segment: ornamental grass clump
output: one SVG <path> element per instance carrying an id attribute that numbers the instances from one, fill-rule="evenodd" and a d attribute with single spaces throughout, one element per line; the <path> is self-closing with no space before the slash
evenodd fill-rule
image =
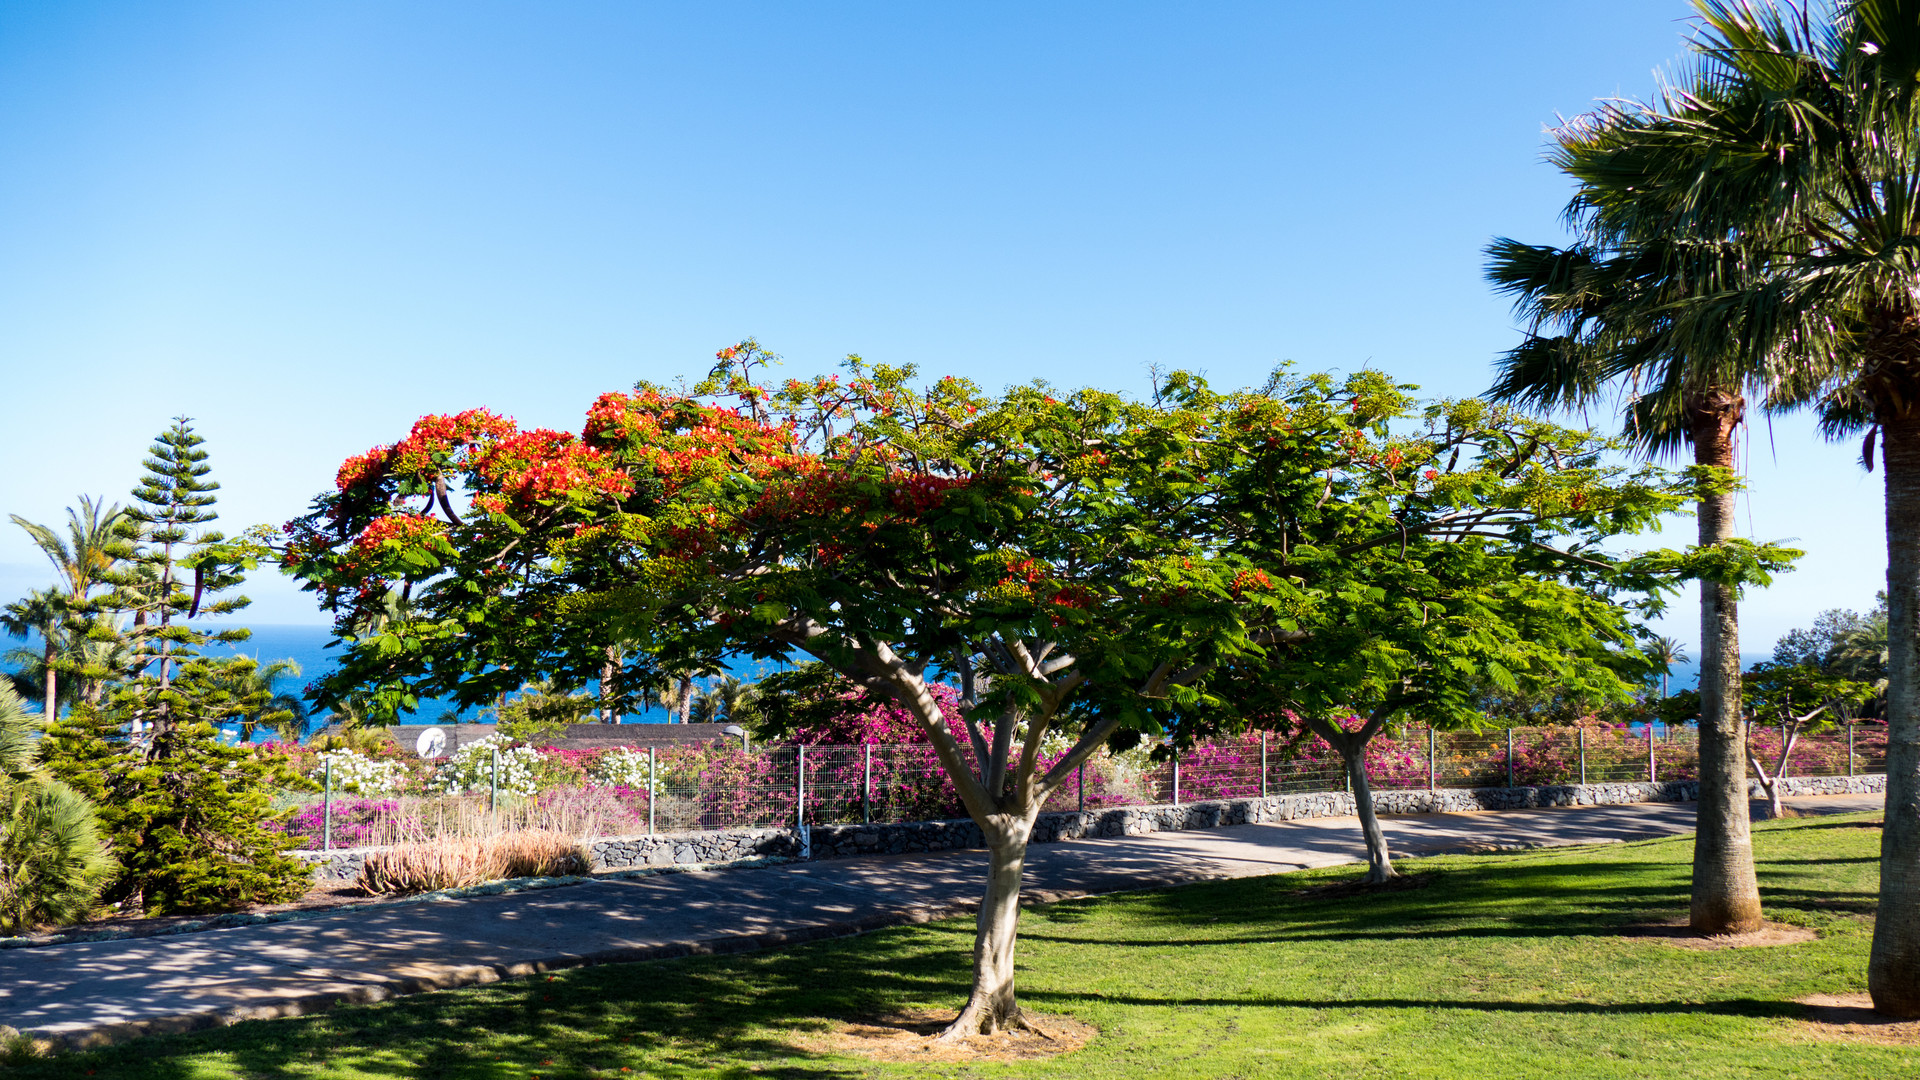
<path id="1" fill-rule="evenodd" d="M 439 839 L 404 845 L 369 854 L 357 883 L 367 891 L 380 894 L 412 894 L 466 887 L 509 878 L 579 875 L 589 872 L 592 860 L 576 838 L 549 830 L 521 830 L 490 837 Z"/>

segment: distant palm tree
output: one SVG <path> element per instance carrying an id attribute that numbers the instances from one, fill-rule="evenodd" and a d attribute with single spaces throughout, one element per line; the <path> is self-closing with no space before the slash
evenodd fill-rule
<path id="1" fill-rule="evenodd" d="M 42 656 L 27 658 L 43 702 L 44 716 L 55 717 L 62 699 L 60 669 L 78 670 L 73 657 L 93 626 L 90 598 L 95 589 L 104 586 L 117 561 L 111 550 L 114 526 L 122 516 L 122 508 L 81 495 L 79 509 L 69 508 L 66 537 L 53 528 L 11 514 L 10 519 L 27 533 L 53 565 L 61 580 L 60 589 L 41 590 L 10 606 L 0 622 L 11 635 L 22 638 L 34 633 L 41 638 Z"/>
<path id="2" fill-rule="evenodd" d="M 118 504 L 106 505 L 82 494 L 79 509 L 68 508 L 67 536 L 63 538 L 52 528 L 29 521 L 18 515 L 10 515 L 11 520 L 26 532 L 54 565 L 70 598 L 76 601 L 86 601 L 94 589 L 106 584 L 105 577 L 114 569 L 117 559 L 110 553 L 114 527 L 124 512 Z"/>
<path id="3" fill-rule="evenodd" d="M 33 681 L 43 700 L 43 717 L 50 720 L 57 715 L 60 698 L 58 673 L 60 656 L 65 639 L 62 631 L 70 615 L 69 599 L 58 590 L 34 590 L 26 597 L 0 608 L 0 628 L 17 639 L 40 638 L 40 652 L 17 648 L 9 651 L 4 658 L 23 667 L 25 676 Z"/>
<path id="4" fill-rule="evenodd" d="M 757 697 L 757 687 L 731 675 L 725 675 L 718 678 L 708 686 L 695 707 L 696 719 L 702 722 L 731 722 L 738 718 L 736 714 Z"/>
<path id="5" fill-rule="evenodd" d="M 1684 651 L 1684 646 L 1675 639 L 1664 636 L 1656 636 L 1650 640 L 1643 649 L 1644 654 L 1661 671 L 1661 690 L 1662 698 L 1670 697 L 1669 680 L 1672 664 L 1689 662 L 1690 658 Z"/>
<path id="6" fill-rule="evenodd" d="M 242 715 L 239 719 L 239 742 L 251 742 L 257 729 L 263 726 L 279 735 L 287 742 L 298 743 L 307 731 L 309 716 L 305 700 L 301 695 L 281 690 L 276 685 L 283 676 L 299 677 L 303 671 L 295 660 L 287 659 L 256 666 L 245 674 L 243 684 L 234 688 L 236 696 L 243 697 L 264 691 L 269 696 L 258 709 Z"/>
<path id="7" fill-rule="evenodd" d="M 1745 354 L 1740 320 L 1723 317 L 1710 333 L 1673 313 L 1689 311 L 1688 299 L 1742 277 L 1744 252 L 1730 244 L 1677 244 L 1657 229 L 1618 228 L 1591 208 L 1612 196 L 1608 183 L 1633 184 L 1632 178 L 1590 177 L 1582 169 L 1611 114 L 1603 112 L 1597 121 L 1562 128 L 1556 161 L 1584 183 L 1570 210 L 1585 236 L 1567 249 L 1530 246 L 1502 239 L 1490 246 L 1489 279 L 1517 299 L 1517 308 L 1530 324 L 1527 338 L 1503 357 L 1490 397 L 1543 409 L 1586 408 L 1614 391 L 1625 393 L 1625 435 L 1652 456 L 1690 448 L 1695 465 L 1713 470 L 1718 482 L 1702 483 L 1696 499 L 1700 548 L 1723 547 L 1733 538 L 1735 438 L 1752 392 L 1765 393 L 1765 367 Z M 1759 929 L 1763 915 L 1750 841 L 1744 733 L 1740 696 L 1737 589 L 1729 583 L 1700 581 L 1702 639 L 1699 792 L 1690 924 L 1697 934 L 1714 935 Z"/>

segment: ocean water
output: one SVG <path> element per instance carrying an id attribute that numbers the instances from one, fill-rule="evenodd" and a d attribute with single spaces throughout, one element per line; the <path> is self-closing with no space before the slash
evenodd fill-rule
<path id="1" fill-rule="evenodd" d="M 326 647 L 333 638 L 329 627 L 307 625 L 255 625 L 248 641 L 225 647 L 235 654 L 251 657 L 263 664 L 281 660 L 292 660 L 302 668 L 299 676 L 283 676 L 276 684 L 276 689 L 297 693 L 308 683 L 333 671 L 337 666 L 339 649 Z M 479 708 L 460 709 L 451 699 L 423 699 L 417 712 L 402 715 L 399 722 L 412 724 L 427 723 L 482 722 Z M 669 713 L 657 706 L 650 706 L 639 713 L 623 715 L 622 723 L 669 723 Z M 318 728 L 320 718 L 316 718 L 314 726 Z"/>

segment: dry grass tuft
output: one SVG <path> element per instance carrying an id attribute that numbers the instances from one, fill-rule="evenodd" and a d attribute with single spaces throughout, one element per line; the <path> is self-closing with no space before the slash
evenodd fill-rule
<path id="1" fill-rule="evenodd" d="M 563 833 L 545 830 L 521 830 L 490 837 L 440 839 L 408 844 L 369 854 L 357 884 L 375 894 L 410 894 L 464 887 L 507 878 L 583 874 L 590 870 L 590 860 L 580 840 Z"/>

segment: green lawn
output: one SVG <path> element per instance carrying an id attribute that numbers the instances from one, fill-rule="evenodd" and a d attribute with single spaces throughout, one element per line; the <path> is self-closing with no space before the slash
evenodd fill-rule
<path id="1" fill-rule="evenodd" d="M 1801 995 L 1863 990 L 1879 831 L 1856 817 L 1770 823 L 1755 832 L 1770 917 L 1818 929 L 1822 940 L 1797 946 L 1704 952 L 1614 934 L 1614 928 L 1684 915 L 1690 838 L 1534 853 L 1424 859 L 1402 867 L 1426 876 L 1420 887 L 1341 895 L 1358 870 L 1343 868 L 1039 907 L 1023 919 L 1021 990 L 1026 1005 L 1091 1021 L 1103 1034 L 1084 1051 L 1050 1060 L 998 1066 L 893 1066 L 791 1050 L 785 1033 L 904 1006 L 958 1007 L 971 925 L 959 920 L 764 954 L 609 967 L 135 1044 L 22 1065 L 15 1076 L 128 1078 L 758 1076 L 1365 1077 L 1590 1078 L 1815 1077 L 1845 1080 L 1920 1076 L 1920 1048 L 1808 1041 L 1794 1024 Z"/>

